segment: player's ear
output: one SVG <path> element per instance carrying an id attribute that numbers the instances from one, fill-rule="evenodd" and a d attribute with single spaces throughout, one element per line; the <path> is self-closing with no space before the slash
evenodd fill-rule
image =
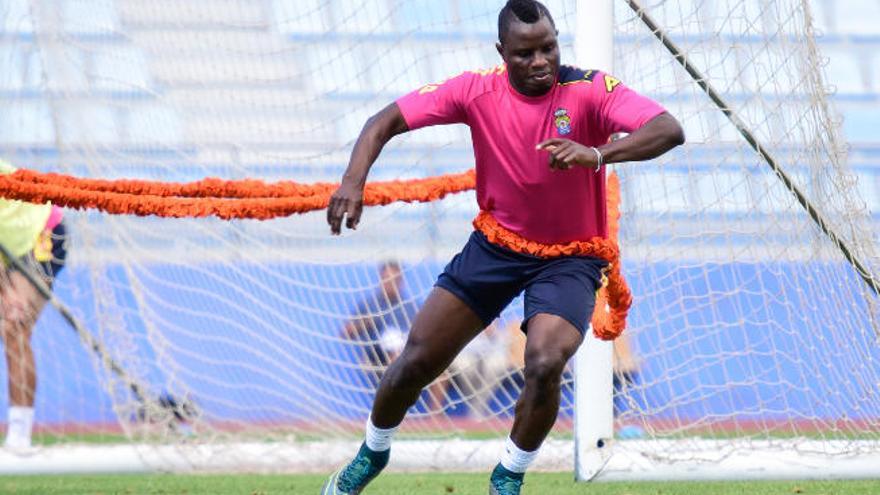
<path id="1" fill-rule="evenodd" d="M 496 46 L 496 49 L 501 57 L 504 58 L 502 42 L 498 41 L 495 46 Z"/>

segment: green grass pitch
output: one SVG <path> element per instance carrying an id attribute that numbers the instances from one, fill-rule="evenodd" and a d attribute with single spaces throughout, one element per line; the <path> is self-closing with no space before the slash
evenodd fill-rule
<path id="1" fill-rule="evenodd" d="M 303 495 L 318 494 L 324 477 L 316 475 L 110 475 L 101 476 L 60 475 L 56 476 L 0 476 L 0 494 L 29 495 L 288 495 Z M 570 473 L 528 473 L 522 495 L 559 495 L 578 494 L 601 495 L 768 495 L 874 495 L 880 493 L 880 480 L 848 481 L 708 482 L 668 482 L 575 484 Z M 488 474 L 435 473 L 431 474 L 389 474 L 381 475 L 366 491 L 363 495 L 486 495 Z"/>

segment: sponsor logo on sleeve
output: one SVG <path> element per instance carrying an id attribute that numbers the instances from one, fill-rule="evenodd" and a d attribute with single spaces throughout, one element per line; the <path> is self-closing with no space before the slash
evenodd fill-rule
<path id="1" fill-rule="evenodd" d="M 606 74 L 604 76 L 605 87 L 607 92 L 610 93 L 620 84 L 621 81 L 610 75 Z"/>

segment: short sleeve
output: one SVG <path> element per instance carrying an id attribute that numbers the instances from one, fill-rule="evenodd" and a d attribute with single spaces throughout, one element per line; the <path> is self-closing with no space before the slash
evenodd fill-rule
<path id="1" fill-rule="evenodd" d="M 437 84 L 429 84 L 400 98 L 396 102 L 410 130 L 435 125 L 461 123 L 466 123 L 467 118 L 466 109 L 470 95 L 473 90 L 475 74 L 471 72 L 465 72 L 457 76 Z"/>
<path id="2" fill-rule="evenodd" d="M 594 79 L 590 92 L 591 96 L 597 100 L 598 118 L 605 133 L 609 136 L 620 132 L 630 133 L 639 128 L 655 117 L 667 111 L 662 106 L 653 100 L 640 94 L 626 86 L 619 80 L 609 74 L 600 72 Z"/>

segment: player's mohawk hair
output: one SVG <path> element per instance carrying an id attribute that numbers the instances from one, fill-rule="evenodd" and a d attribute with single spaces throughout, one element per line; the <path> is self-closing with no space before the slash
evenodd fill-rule
<path id="1" fill-rule="evenodd" d="M 555 28 L 555 24 L 547 7 L 535 0 L 509 0 L 500 11 L 498 19 L 498 33 L 499 41 L 503 41 L 503 37 L 509 27 L 511 22 L 514 18 L 525 23 L 532 24 L 539 21 L 541 17 L 546 17 Z"/>

